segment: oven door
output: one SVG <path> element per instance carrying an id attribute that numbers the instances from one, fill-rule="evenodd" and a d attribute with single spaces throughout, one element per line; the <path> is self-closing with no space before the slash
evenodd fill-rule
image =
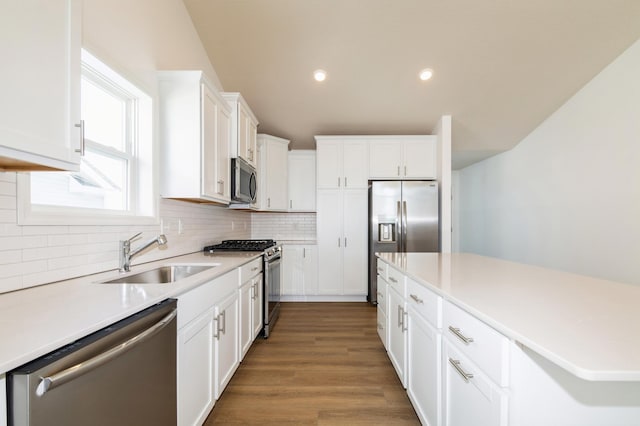
<path id="1" fill-rule="evenodd" d="M 264 337 L 267 338 L 275 323 L 279 314 L 281 290 L 281 255 L 278 255 L 267 260 L 265 258 L 264 271 L 264 286 L 265 284 L 264 299 L 265 303 L 264 308 Z"/>

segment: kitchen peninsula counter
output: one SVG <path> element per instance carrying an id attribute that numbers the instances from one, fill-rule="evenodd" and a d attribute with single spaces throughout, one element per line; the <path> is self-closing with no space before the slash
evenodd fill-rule
<path id="1" fill-rule="evenodd" d="M 520 343 L 576 376 L 589 381 L 640 381 L 640 286 L 616 282 L 471 254 L 411 253 L 378 253 L 378 257 L 403 273 L 486 323 L 513 340 Z"/>
<path id="2" fill-rule="evenodd" d="M 0 375 L 12 369 L 118 321 L 168 298 L 174 297 L 212 280 L 262 255 L 255 252 L 210 255 L 200 252 L 132 266 L 131 275 L 164 265 L 181 264 L 211 265 L 215 267 L 169 284 L 101 284 L 101 282 L 121 276 L 116 270 L 59 282 L 0 295 Z"/>

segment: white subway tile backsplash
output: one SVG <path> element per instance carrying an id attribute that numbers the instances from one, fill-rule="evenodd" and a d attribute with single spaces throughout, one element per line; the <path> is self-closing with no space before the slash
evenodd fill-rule
<path id="1" fill-rule="evenodd" d="M 160 234 L 160 224 L 137 226 L 21 226 L 16 223 L 16 173 L 0 172 L 0 293 L 105 271 L 118 269 L 118 241 L 130 237 L 139 232 L 144 233 L 132 243 L 132 248 Z M 168 242 L 163 248 L 152 247 L 133 259 L 132 265 L 198 251 L 205 245 L 217 243 L 224 239 L 241 239 L 252 238 L 252 213 L 228 209 L 223 206 L 204 205 L 161 199 L 159 203 L 160 217 L 163 221 Z"/>
<path id="2" fill-rule="evenodd" d="M 265 238 L 271 238 L 277 240 L 316 240 L 316 213 L 252 213 L 252 238 L 260 239 Z"/>

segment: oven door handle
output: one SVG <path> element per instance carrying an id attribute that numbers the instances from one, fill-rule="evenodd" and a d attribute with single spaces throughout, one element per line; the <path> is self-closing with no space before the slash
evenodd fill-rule
<path id="1" fill-rule="evenodd" d="M 108 362 L 140 344 L 155 335 L 167 326 L 177 315 L 177 310 L 175 309 L 155 324 L 135 336 L 120 344 L 94 357 L 47 377 L 42 378 L 36 389 L 36 394 L 41 397 L 48 391 L 66 383 Z"/>

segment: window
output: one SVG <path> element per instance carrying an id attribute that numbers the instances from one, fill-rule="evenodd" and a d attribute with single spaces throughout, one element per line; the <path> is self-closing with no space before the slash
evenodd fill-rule
<path id="1" fill-rule="evenodd" d="M 19 179 L 22 203 L 21 223 L 79 223 L 94 223 L 123 222 L 140 223 L 140 218 L 152 219 L 155 215 L 155 194 L 152 169 L 152 102 L 151 97 L 84 49 L 82 55 L 81 100 L 81 117 L 84 122 L 85 152 L 78 172 L 33 172 Z"/>

